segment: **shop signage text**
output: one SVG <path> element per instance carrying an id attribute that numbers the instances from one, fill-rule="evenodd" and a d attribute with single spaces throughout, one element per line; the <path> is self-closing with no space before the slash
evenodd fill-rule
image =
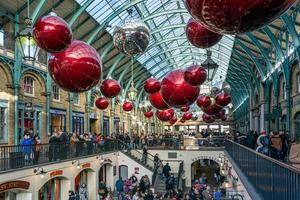
<path id="1" fill-rule="evenodd" d="M 57 170 L 50 173 L 50 178 L 52 178 L 56 176 L 60 176 L 63 175 L 63 171 L 61 170 Z"/>
<path id="2" fill-rule="evenodd" d="M 8 190 L 17 189 L 23 189 L 28 190 L 28 189 L 30 185 L 30 183 L 25 181 L 9 181 L 11 182 L 7 182 L 0 184 L 0 193 L 4 192 Z"/>
<path id="3" fill-rule="evenodd" d="M 90 163 L 86 163 L 82 165 L 83 170 L 84 169 L 89 168 L 91 168 L 91 164 Z"/>

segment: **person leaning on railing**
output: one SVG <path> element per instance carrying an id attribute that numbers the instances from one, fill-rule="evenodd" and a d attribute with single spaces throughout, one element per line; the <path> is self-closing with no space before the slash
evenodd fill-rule
<path id="1" fill-rule="evenodd" d="M 289 156 L 289 160 L 292 164 L 295 167 L 299 169 L 300 169 L 300 137 L 298 137 L 292 144 L 290 149 Z"/>

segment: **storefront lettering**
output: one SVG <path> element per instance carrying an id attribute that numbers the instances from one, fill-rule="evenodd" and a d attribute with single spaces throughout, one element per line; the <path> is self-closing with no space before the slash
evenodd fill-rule
<path id="1" fill-rule="evenodd" d="M 90 163 L 86 163 L 82 165 L 83 170 L 84 169 L 89 168 L 91 168 L 91 164 Z"/>
<path id="2" fill-rule="evenodd" d="M 50 178 L 57 176 L 59 176 L 63 175 L 63 171 L 61 170 L 57 170 L 50 173 Z"/>
<path id="3" fill-rule="evenodd" d="M 11 182 L 7 182 L 0 184 L 0 193 L 4 192 L 8 190 L 15 189 L 23 189 L 28 190 L 28 189 L 30 185 L 30 183 L 25 181 L 9 181 Z"/>

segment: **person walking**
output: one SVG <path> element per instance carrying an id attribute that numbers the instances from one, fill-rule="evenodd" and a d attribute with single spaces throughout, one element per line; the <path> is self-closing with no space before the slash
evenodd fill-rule
<path id="1" fill-rule="evenodd" d="M 29 135 L 25 134 L 27 135 L 24 135 L 24 138 L 21 145 L 22 145 L 25 162 L 25 165 L 29 165 L 31 162 L 31 153 L 32 155 L 33 142 Z"/>
<path id="2" fill-rule="evenodd" d="M 37 164 L 39 159 L 41 147 L 41 142 L 39 136 L 35 135 L 37 136 L 34 136 L 33 140 L 34 148 L 34 156 L 33 163 L 36 164 Z"/>
<path id="3" fill-rule="evenodd" d="M 163 167 L 163 173 L 165 177 L 165 178 L 169 178 L 171 169 L 169 165 L 169 163 L 165 163 L 167 164 Z"/>
<path id="4" fill-rule="evenodd" d="M 148 153 L 146 146 L 144 146 L 143 149 L 143 159 L 142 159 L 145 165 L 146 163 L 147 165 Z"/>
<path id="5" fill-rule="evenodd" d="M 88 200 L 87 189 L 85 182 L 84 184 L 83 182 L 79 189 L 79 196 L 80 200 Z"/>
<path id="6" fill-rule="evenodd" d="M 271 157 L 276 159 L 280 159 L 280 157 L 282 149 L 282 140 L 280 136 L 277 132 L 272 132 L 271 135 Z"/>
<path id="7" fill-rule="evenodd" d="M 76 197 L 76 193 L 75 195 L 74 191 L 70 190 L 69 190 L 68 194 L 69 192 L 69 196 L 68 200 L 77 200 Z"/>
<path id="8" fill-rule="evenodd" d="M 116 189 L 116 190 L 118 197 L 122 197 L 123 199 L 124 184 L 124 180 L 123 182 L 122 177 L 119 177 L 119 179 L 116 183 L 115 185 Z"/>

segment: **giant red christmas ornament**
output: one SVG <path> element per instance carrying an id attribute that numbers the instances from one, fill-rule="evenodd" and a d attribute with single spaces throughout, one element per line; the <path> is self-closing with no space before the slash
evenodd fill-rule
<path id="1" fill-rule="evenodd" d="M 181 118 L 180 121 L 181 123 L 185 123 L 187 121 L 185 119 Z"/>
<path id="2" fill-rule="evenodd" d="M 184 70 L 178 69 L 179 70 L 174 70 L 168 73 L 163 79 L 161 83 L 161 88 L 160 92 L 163 100 L 170 106 L 172 107 L 179 108 L 193 104 L 196 100 L 198 96 L 200 91 L 200 87 L 195 87 L 190 85 L 184 81 Z"/>
<path id="3" fill-rule="evenodd" d="M 146 80 L 144 84 L 144 88 L 146 92 L 151 94 L 155 93 L 159 91 L 161 86 L 160 87 L 160 83 L 157 79 L 153 78 L 150 78 Z"/>
<path id="4" fill-rule="evenodd" d="M 151 118 L 153 116 L 153 112 L 151 111 L 146 111 L 148 112 L 144 112 L 144 116 L 147 118 Z"/>
<path id="5" fill-rule="evenodd" d="M 213 123 L 215 120 L 213 117 L 206 114 L 203 114 L 202 118 L 204 122 L 209 123 Z"/>
<path id="6" fill-rule="evenodd" d="M 231 97 L 228 93 L 222 92 L 218 94 L 217 93 L 215 100 L 217 105 L 222 106 L 220 107 L 224 107 L 228 105 L 231 101 Z"/>
<path id="7" fill-rule="evenodd" d="M 164 110 L 169 108 L 169 107 L 164 101 L 161 96 L 161 93 L 159 92 L 157 92 L 153 94 L 149 94 L 149 100 L 153 107 L 157 108 L 155 109 Z"/>
<path id="8" fill-rule="evenodd" d="M 211 105 L 209 107 L 203 108 L 202 107 L 202 111 L 208 115 L 217 115 L 221 110 L 223 108 L 215 104 Z"/>
<path id="9" fill-rule="evenodd" d="M 71 44 L 72 38 L 72 31 L 71 29 L 64 19 L 54 15 L 46 15 L 48 16 L 43 16 L 39 18 L 33 27 L 33 37 L 39 47 L 44 50 L 50 53 L 60 52 L 64 50 Z"/>
<path id="10" fill-rule="evenodd" d="M 211 31 L 209 30 L 205 27 L 199 22 L 191 18 L 188 22 L 187 24 L 186 31 L 187 38 L 192 45 L 198 48 L 203 48 L 203 49 L 211 47 L 218 43 L 222 38 L 222 35 L 219 34 Z"/>
<path id="11" fill-rule="evenodd" d="M 100 88 L 102 94 L 106 97 L 111 98 L 115 97 L 119 94 L 121 90 L 121 86 L 120 86 L 119 82 L 111 78 L 107 78 L 109 79 L 104 80 L 101 85 Z"/>
<path id="12" fill-rule="evenodd" d="M 183 119 L 188 120 L 192 119 L 193 116 L 191 112 L 185 112 L 182 117 Z"/>
<path id="13" fill-rule="evenodd" d="M 197 100 L 197 102 L 196 102 L 199 107 L 201 108 L 205 108 L 209 107 L 212 103 L 211 98 L 208 96 L 204 95 L 200 95 Z"/>
<path id="14" fill-rule="evenodd" d="M 207 74 L 206 70 L 202 67 L 198 65 L 192 65 L 185 70 L 184 75 L 184 80 L 189 84 L 193 86 L 198 86 L 202 84 L 206 81 L 207 75 Z"/>
<path id="15" fill-rule="evenodd" d="M 76 93 L 81 92 L 87 91 L 96 85 L 100 80 L 102 72 L 102 68 L 100 59 L 96 50 L 84 42 L 75 40 L 71 44 L 64 52 L 50 54 L 48 64 L 48 70 L 51 76 L 55 83 L 63 89 L 67 91 Z"/>
<path id="16" fill-rule="evenodd" d="M 188 106 L 186 106 L 179 109 L 183 112 L 185 112 L 189 111 L 190 107 Z"/>
<path id="17" fill-rule="evenodd" d="M 133 104 L 131 102 L 127 101 L 126 100 L 123 104 L 123 106 L 122 106 L 124 111 L 128 112 L 132 110 L 133 108 Z"/>
<path id="18" fill-rule="evenodd" d="M 172 126 L 173 125 L 177 122 L 177 117 L 174 116 L 169 122 Z"/>
<path id="19" fill-rule="evenodd" d="M 156 112 L 156 116 L 162 121 L 167 121 L 171 120 L 174 115 L 175 111 L 174 113 L 174 109 L 168 109 L 166 110 L 161 110 L 163 111 L 157 110 Z"/>
<path id="20" fill-rule="evenodd" d="M 95 104 L 98 109 L 104 110 L 108 107 L 109 103 L 108 99 L 105 97 L 102 97 L 98 98 L 95 102 Z"/>
<path id="21" fill-rule="evenodd" d="M 247 32 L 255 30 L 264 26 L 271 22 L 285 12 L 297 0 L 217 0 L 185 0 L 185 3 L 188 10 L 193 17 L 198 20 L 207 28 L 212 31 L 217 33 L 221 33 L 234 34 Z"/>

